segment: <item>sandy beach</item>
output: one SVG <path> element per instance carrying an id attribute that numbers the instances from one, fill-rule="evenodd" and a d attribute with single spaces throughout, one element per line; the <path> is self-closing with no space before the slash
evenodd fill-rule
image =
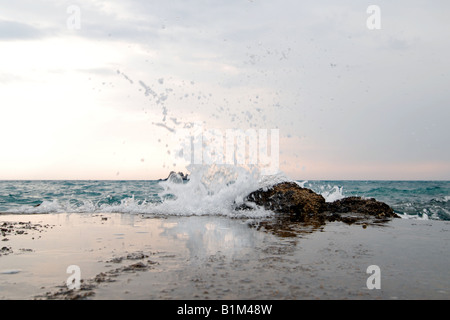
<path id="1" fill-rule="evenodd" d="M 0 225 L 2 229 L 0 260 L 0 299 L 154 299 L 223 300 L 262 299 L 266 300 L 335 299 L 450 299 L 450 258 L 448 251 L 450 240 L 450 222 L 395 219 L 380 226 L 348 225 L 340 222 L 332 223 L 317 228 L 296 223 L 279 228 L 276 221 L 268 222 L 217 217 L 147 217 L 142 215 L 118 214 L 37 214 L 33 215 L 0 215 Z M 73 274 L 66 271 L 69 266 L 79 266 L 81 282 L 79 290 L 69 290 L 66 281 Z M 380 268 L 380 289 L 368 289 L 367 280 L 371 275 L 366 269 L 374 264 Z"/>

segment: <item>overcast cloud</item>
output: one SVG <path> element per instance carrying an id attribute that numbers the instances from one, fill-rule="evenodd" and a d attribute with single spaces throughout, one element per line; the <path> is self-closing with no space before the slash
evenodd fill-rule
<path id="1" fill-rule="evenodd" d="M 8 1 L 0 0 L 0 134 L 3 140 L 0 161 L 0 179 L 155 179 L 175 168 L 166 153 L 171 130 L 187 122 L 202 122 L 206 128 L 280 129 L 280 169 L 297 179 L 450 179 L 450 107 L 450 30 L 448 1 L 374 1 L 270 1 L 248 0 L 214 1 L 94 1 Z M 369 30 L 365 24 L 368 18 L 367 7 L 374 4 L 381 8 L 381 30 Z M 80 29 L 71 30 L 66 23 L 73 18 L 73 6 L 80 9 Z"/>

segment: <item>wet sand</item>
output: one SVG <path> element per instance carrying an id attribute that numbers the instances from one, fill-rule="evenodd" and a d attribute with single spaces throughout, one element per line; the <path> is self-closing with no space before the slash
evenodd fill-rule
<path id="1" fill-rule="evenodd" d="M 395 219 L 384 224 L 364 226 L 360 224 L 348 225 L 341 222 L 335 222 L 316 227 L 295 223 L 280 225 L 274 222 L 216 217 L 181 217 L 151 218 L 140 215 L 120 214 L 38 214 L 34 215 L 0 215 L 0 299 L 138 299 L 227 300 L 376 299 L 450 299 L 450 222 Z M 71 274 L 66 272 L 70 265 L 79 266 L 81 273 L 81 286 L 79 290 L 68 290 L 66 283 Z M 366 283 L 371 274 L 366 273 L 371 264 L 380 267 L 380 289 L 369 290 Z"/>

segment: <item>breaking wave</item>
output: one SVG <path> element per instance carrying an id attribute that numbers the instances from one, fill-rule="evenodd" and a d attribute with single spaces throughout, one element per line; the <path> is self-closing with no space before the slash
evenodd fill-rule
<path id="1" fill-rule="evenodd" d="M 293 181 L 281 172 L 271 176 L 262 176 L 257 169 L 223 165 L 193 166 L 188 167 L 190 181 L 171 179 L 164 181 L 0 181 L 0 212 L 33 214 L 52 213 L 124 213 L 160 216 L 197 216 L 212 215 L 242 218 L 269 217 L 275 215 L 270 211 L 261 208 L 251 211 L 238 211 L 233 209 L 243 202 L 246 195 L 260 188 L 267 188 L 282 181 Z M 414 219 L 450 220 L 450 182 L 420 181 L 304 181 L 295 181 L 299 186 L 311 189 L 324 197 L 328 203 L 350 196 L 360 196 L 366 198 L 375 198 L 388 204 L 404 219 Z"/>

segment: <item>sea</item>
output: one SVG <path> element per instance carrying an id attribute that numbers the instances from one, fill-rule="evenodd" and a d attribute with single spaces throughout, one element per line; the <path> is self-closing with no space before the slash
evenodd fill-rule
<path id="1" fill-rule="evenodd" d="M 14 181 L 0 181 L 0 213 L 29 214 L 72 213 L 113 213 L 142 214 L 152 216 L 226 216 L 232 218 L 261 218 L 271 216 L 275 214 L 260 207 L 251 211 L 235 211 L 236 205 L 243 201 L 246 195 L 260 187 L 267 187 L 286 178 L 284 177 L 272 177 L 261 184 L 261 179 L 253 181 L 249 175 L 233 175 L 232 177 L 215 173 L 206 180 L 204 174 L 184 182 L 155 180 L 123 181 L 79 181 L 69 180 L 47 181 L 26 180 Z M 295 180 L 299 185 L 308 188 L 324 196 L 326 201 L 330 202 L 350 196 L 358 196 L 366 198 L 374 198 L 391 206 L 398 215 L 405 219 L 437 220 L 450 221 L 450 181 L 351 181 Z"/>

